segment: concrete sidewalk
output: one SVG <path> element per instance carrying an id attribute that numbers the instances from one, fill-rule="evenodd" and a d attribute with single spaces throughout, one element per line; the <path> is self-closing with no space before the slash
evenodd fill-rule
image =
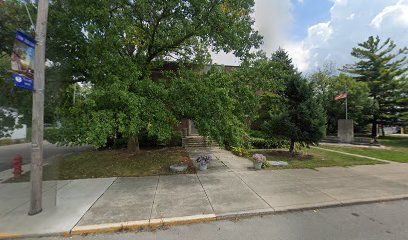
<path id="1" fill-rule="evenodd" d="M 24 236 L 41 236 L 61 234 L 73 228 L 81 218 L 100 196 L 105 192 L 116 178 L 107 178 L 105 179 L 92 179 L 59 181 L 46 181 L 43 185 L 43 211 L 35 216 L 28 216 L 30 186 L 29 182 L 19 183 L 0 184 L 0 238 L 6 238 Z M 55 207 L 55 199 L 57 203 Z"/>
<path id="2" fill-rule="evenodd" d="M 108 179 L 77 180 L 59 183 L 59 195 L 61 199 L 66 199 L 54 210 L 45 209 L 40 215 L 33 217 L 26 216 L 28 206 L 22 205 L 11 212 L 0 214 L 0 239 L 3 233 L 12 234 L 70 234 L 93 233 L 126 229 L 146 228 L 168 224 L 186 223 L 277 212 L 385 200 L 408 198 L 408 165 L 397 163 L 365 166 L 321 168 L 317 170 L 304 169 L 269 171 L 253 171 L 251 161 L 236 156 L 227 151 L 217 148 L 196 148 L 188 150 L 192 159 L 201 154 L 211 154 L 215 159 L 210 165 L 207 171 L 200 171 L 196 174 Z M 10 206 L 3 206 L 3 197 L 12 199 L 17 185 L 7 184 L 0 184 L 0 209 L 10 209 Z M 36 227 L 32 227 L 33 222 Z"/>

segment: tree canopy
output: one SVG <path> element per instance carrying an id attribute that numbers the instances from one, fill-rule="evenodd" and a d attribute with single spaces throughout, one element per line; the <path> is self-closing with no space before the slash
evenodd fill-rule
<path id="1" fill-rule="evenodd" d="M 0 55 L 0 88 L 2 92 L 0 95 L 0 137 L 8 136 L 14 128 L 18 128 L 20 124 L 16 123 L 16 116 L 21 115 L 22 117 L 19 122 L 29 124 L 31 121 L 31 94 L 28 90 L 14 88 L 14 84 L 11 80 L 10 66 L 11 62 L 11 58 L 10 58 L 16 34 L 16 29 L 22 30 L 28 34 L 33 36 L 33 30 L 22 1 L 9 0 L 0 2 Z M 30 3 L 26 3 L 29 11 L 33 11 L 34 5 Z"/>
<path id="2" fill-rule="evenodd" d="M 407 100 L 408 93 L 407 89 L 408 81 L 408 47 L 397 49 L 395 43 L 389 38 L 382 42 L 378 36 L 376 37 L 370 36 L 367 41 L 358 44 L 358 47 L 352 49 L 351 55 L 360 60 L 353 64 L 345 65 L 341 71 L 351 74 L 353 78 L 359 81 L 367 83 L 370 90 L 370 96 L 373 100 L 372 110 L 374 110 L 371 118 L 372 126 L 372 135 L 374 138 L 377 134 L 377 123 L 392 125 L 402 125 L 406 124 L 406 117 L 408 110 Z"/>
<path id="3" fill-rule="evenodd" d="M 359 82 L 345 74 L 335 75 L 328 69 L 324 68 L 317 71 L 309 76 L 310 81 L 315 95 L 323 107 L 327 117 L 327 133 L 332 134 L 337 133 L 337 127 L 338 119 L 345 119 L 345 101 L 335 101 L 334 98 L 342 92 L 346 90 L 348 94 L 348 117 L 354 121 L 356 132 L 364 132 L 372 114 L 372 101 L 369 96 L 369 89 L 366 82 Z"/>
<path id="4" fill-rule="evenodd" d="M 293 153 L 296 142 L 303 144 L 312 144 L 317 143 L 325 136 L 325 113 L 323 108 L 314 96 L 312 86 L 296 69 L 293 65 L 292 61 L 284 50 L 280 49 L 272 55 L 272 60 L 281 65 L 281 71 L 278 71 L 281 75 L 284 82 L 284 89 L 281 95 L 281 103 L 278 112 L 274 109 L 269 111 L 269 117 L 264 119 L 263 129 L 270 135 L 282 136 L 290 140 L 290 147 L 289 151 Z"/>
<path id="5" fill-rule="evenodd" d="M 169 139 L 174 132 L 174 127 L 182 118 L 187 117 L 195 120 L 200 131 L 222 142 L 236 142 L 243 128 L 242 111 L 237 107 L 236 96 L 248 96 L 237 94 L 236 82 L 231 80 L 232 73 L 212 71 L 207 74 L 201 74 L 204 64 L 210 63 L 210 50 L 230 52 L 243 59 L 250 55 L 250 49 L 258 47 L 261 42 L 261 36 L 252 28 L 253 22 L 251 16 L 254 0 L 234 1 L 183 1 L 179 0 L 159 1 L 132 1 L 122 0 L 113 2 L 106 0 L 100 1 L 56 0 L 51 2 L 49 22 L 48 57 L 55 63 L 54 69 L 59 71 L 62 81 L 86 83 L 88 87 L 74 105 L 68 93 L 58 113 L 62 117 L 63 133 L 60 140 L 65 143 L 76 144 L 90 143 L 98 147 L 104 146 L 109 139 L 129 138 L 129 146 L 138 143 L 138 135 L 147 134 L 161 140 Z M 152 79 L 151 71 L 162 67 L 164 62 L 176 61 L 178 68 L 174 73 L 159 79 Z"/>

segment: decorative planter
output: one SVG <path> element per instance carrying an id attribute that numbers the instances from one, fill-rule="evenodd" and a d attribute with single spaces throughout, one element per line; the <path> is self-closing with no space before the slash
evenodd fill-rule
<path id="1" fill-rule="evenodd" d="M 254 164 L 255 171 L 256 170 L 261 170 L 262 166 L 262 162 L 259 162 L 259 163 L 255 161 Z"/>
<path id="2" fill-rule="evenodd" d="M 202 171 L 208 170 L 207 169 L 207 164 L 201 164 L 200 162 L 199 166 L 199 170 Z"/>

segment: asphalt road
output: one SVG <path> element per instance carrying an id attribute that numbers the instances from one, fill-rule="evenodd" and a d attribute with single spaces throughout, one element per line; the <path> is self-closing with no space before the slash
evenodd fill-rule
<path id="1" fill-rule="evenodd" d="M 0 172 L 8 169 L 12 168 L 12 162 L 17 153 L 23 157 L 23 164 L 29 163 L 30 161 L 31 147 L 31 143 L 24 143 L 22 144 L 16 144 L 4 146 L 0 146 Z M 51 158 L 55 156 L 63 155 L 71 153 L 80 152 L 90 148 L 88 147 L 59 147 L 56 145 L 46 142 L 44 144 L 44 159 L 46 160 Z"/>
<path id="2" fill-rule="evenodd" d="M 408 200 L 341 207 L 288 213 L 243 219 L 235 221 L 228 220 L 202 224 L 177 226 L 152 232 L 134 232 L 77 237 L 69 238 L 77 240 L 122 239 L 148 240 L 153 239 L 180 240 L 184 239 L 188 240 L 192 239 L 196 240 L 205 239 L 240 240 L 255 239 L 280 240 L 364 240 L 404 240 L 408 239 Z M 41 238 L 41 240 L 62 240 L 67 238 L 59 237 L 55 238 L 51 237 L 49 238 Z"/>

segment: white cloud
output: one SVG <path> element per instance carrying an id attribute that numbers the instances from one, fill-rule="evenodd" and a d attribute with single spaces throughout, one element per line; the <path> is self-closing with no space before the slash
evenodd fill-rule
<path id="1" fill-rule="evenodd" d="M 288 39 L 287 30 L 288 26 L 293 23 L 293 18 L 291 14 L 292 8 L 292 2 L 289 0 L 256 0 L 254 17 L 256 21 L 255 23 L 255 27 L 264 37 L 264 43 L 262 47 L 266 52 L 271 52 L 275 50 L 280 46 Z"/>
<path id="2" fill-rule="evenodd" d="M 330 24 L 330 22 L 326 22 L 328 23 L 319 23 L 315 25 L 310 27 L 308 30 L 308 36 L 312 38 L 316 38 L 313 41 L 323 43 L 321 42 L 326 42 L 329 40 L 333 33 L 333 29 Z"/>
<path id="3" fill-rule="evenodd" d="M 255 20 L 255 29 L 259 31 L 262 36 L 264 36 L 264 43 L 262 46 L 263 50 L 270 54 L 281 46 L 285 45 L 289 37 L 287 31 L 288 26 L 294 22 L 291 14 L 292 4 L 291 0 L 255 0 L 255 9 L 253 16 Z M 239 61 L 231 54 L 219 53 L 221 54 L 212 54 L 213 62 L 214 63 L 229 65 L 239 65 Z"/>
<path id="4" fill-rule="evenodd" d="M 211 53 L 212 60 L 213 64 L 217 64 L 235 66 L 239 66 L 240 64 L 240 62 L 239 58 L 235 57 L 232 53 L 228 53 L 228 54 L 222 51 L 218 53 Z"/>
<path id="5" fill-rule="evenodd" d="M 353 20 L 355 17 L 355 13 L 353 13 L 348 17 L 345 19 L 349 20 Z"/>
<path id="6" fill-rule="evenodd" d="M 408 26 L 408 0 L 400 0 L 397 4 L 389 6 L 383 9 L 379 14 L 374 17 L 370 24 L 372 26 L 378 29 L 384 24 L 386 24 L 387 20 L 392 21 L 390 22 L 395 21 L 395 23 L 403 25 L 400 27 L 407 26 Z"/>
<path id="7" fill-rule="evenodd" d="M 355 0 L 351 1 L 347 0 L 327 0 L 333 2 L 333 6 L 330 10 L 330 19 L 326 22 L 318 23 L 309 27 L 307 36 L 303 39 L 299 41 L 292 41 L 288 33 L 291 24 L 294 24 L 292 14 L 292 2 L 297 0 L 256 0 L 254 17 L 256 21 L 255 26 L 264 37 L 264 44 L 261 48 L 269 54 L 281 46 L 287 50 L 293 59 L 295 65 L 303 72 L 309 72 L 321 66 L 327 62 L 331 62 L 339 68 L 345 64 L 357 61 L 350 54 L 353 47 L 356 47 L 358 43 L 365 41 L 371 36 L 379 35 L 384 40 L 389 37 L 397 43 L 398 47 L 408 46 L 408 0 Z M 224 55 L 217 62 L 226 61 L 230 63 L 238 64 L 238 61 L 226 60 L 234 58 L 229 55 Z"/>
<path id="8" fill-rule="evenodd" d="M 286 42 L 282 47 L 286 50 L 291 57 L 295 66 L 301 71 L 305 71 L 309 69 L 310 68 L 309 63 L 310 65 L 310 50 L 304 47 L 304 43 L 292 42 Z"/>
<path id="9" fill-rule="evenodd" d="M 324 23 L 319 23 L 310 27 L 306 38 L 296 43 L 290 44 L 297 44 L 303 48 L 302 52 L 309 55 L 301 57 L 308 60 L 308 68 L 302 70 L 307 72 L 312 71 L 316 68 L 321 66 L 326 62 L 331 62 L 340 67 L 347 63 L 351 63 L 357 60 L 350 55 L 353 48 L 359 43 L 367 40 L 369 36 L 373 36 L 378 35 L 384 40 L 389 37 L 397 43 L 398 47 L 408 46 L 408 0 L 361 0 L 357 1 L 335 0 L 331 9 L 331 17 L 329 21 Z M 305 66 L 304 59 L 298 65 Z M 298 59 L 292 56 L 297 63 Z"/>

